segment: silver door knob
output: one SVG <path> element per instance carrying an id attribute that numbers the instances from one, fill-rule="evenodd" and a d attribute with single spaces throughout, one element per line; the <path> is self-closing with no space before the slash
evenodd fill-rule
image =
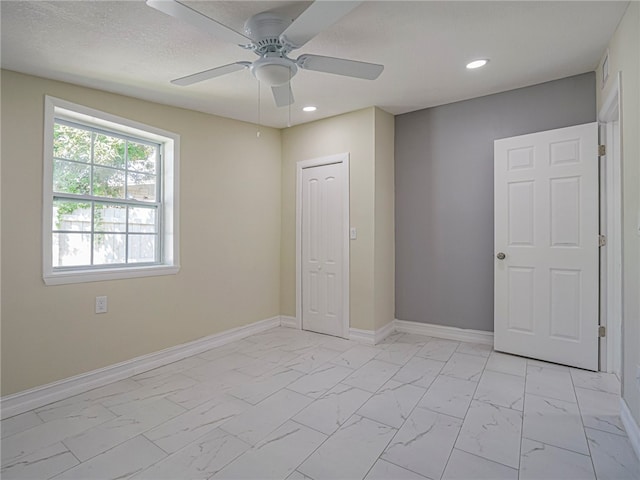
<path id="1" fill-rule="evenodd" d="M 500 260 L 504 260 L 506 257 L 505 253 L 501 252 L 500 252 L 495 256 Z"/>

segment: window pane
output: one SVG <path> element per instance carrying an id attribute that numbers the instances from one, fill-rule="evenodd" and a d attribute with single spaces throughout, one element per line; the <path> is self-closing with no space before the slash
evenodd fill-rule
<path id="1" fill-rule="evenodd" d="M 102 203 L 96 202 L 94 205 L 94 231 L 99 232 L 126 232 L 126 206 Z"/>
<path id="2" fill-rule="evenodd" d="M 91 231 L 91 206 L 89 202 L 83 202 L 64 200 L 53 200 L 53 230 L 60 230 L 83 231 Z"/>
<path id="3" fill-rule="evenodd" d="M 54 141 L 53 156 L 60 158 L 84 162 L 89 162 L 91 154 L 91 139 L 92 135 L 90 131 L 74 128 L 69 126 L 56 123 L 54 126 Z"/>
<path id="4" fill-rule="evenodd" d="M 152 262 L 156 262 L 156 235 L 129 235 L 129 255 L 128 262 L 131 263 Z"/>
<path id="5" fill-rule="evenodd" d="M 52 247 L 53 267 L 60 267 L 90 265 L 91 239 L 91 234 L 75 233 L 53 233 L 52 242 Z"/>
<path id="6" fill-rule="evenodd" d="M 88 165 L 75 163 L 62 160 L 54 160 L 53 177 L 53 191 L 57 193 L 67 193 L 87 195 L 90 194 L 90 166 Z"/>
<path id="7" fill-rule="evenodd" d="M 128 141 L 128 169 L 146 173 L 156 173 L 157 151 L 157 147 Z"/>
<path id="8" fill-rule="evenodd" d="M 128 198 L 143 201 L 151 201 L 155 202 L 156 198 L 156 176 L 147 174 L 129 172 L 128 177 L 127 190 Z"/>
<path id="9" fill-rule="evenodd" d="M 129 207 L 129 232 L 135 232 L 156 233 L 156 208 L 133 207 Z"/>
<path id="10" fill-rule="evenodd" d="M 93 167 L 94 174 L 93 179 L 93 196 L 116 198 L 124 198 L 124 183 L 125 173 L 124 171 L 101 167 Z"/>
<path id="11" fill-rule="evenodd" d="M 125 250 L 126 234 L 103 234 L 101 233 L 94 236 L 94 265 L 114 264 L 125 263 Z"/>
<path id="12" fill-rule="evenodd" d="M 94 163 L 104 165 L 116 167 L 124 169 L 125 160 L 124 156 L 125 146 L 125 140 L 120 138 L 108 136 L 103 134 L 96 134 L 94 145 Z"/>

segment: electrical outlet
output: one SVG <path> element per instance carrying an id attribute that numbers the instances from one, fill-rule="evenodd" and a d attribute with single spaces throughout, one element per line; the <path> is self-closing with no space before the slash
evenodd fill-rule
<path id="1" fill-rule="evenodd" d="M 103 313 L 107 313 L 108 309 L 107 308 L 107 296 L 97 296 L 95 299 L 95 313 L 98 314 Z"/>

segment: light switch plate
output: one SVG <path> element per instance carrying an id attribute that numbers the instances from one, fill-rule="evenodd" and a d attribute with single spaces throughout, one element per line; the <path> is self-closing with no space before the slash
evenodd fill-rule
<path id="1" fill-rule="evenodd" d="M 350 230 L 350 238 L 351 240 L 355 240 L 357 237 L 357 231 L 355 227 L 351 227 Z"/>

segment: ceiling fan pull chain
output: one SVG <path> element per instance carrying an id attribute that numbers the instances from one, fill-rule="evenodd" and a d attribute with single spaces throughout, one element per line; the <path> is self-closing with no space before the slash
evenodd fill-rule
<path id="1" fill-rule="evenodd" d="M 261 85 L 259 81 L 257 83 L 258 93 L 257 97 L 258 101 L 258 123 L 257 134 L 257 138 L 260 138 L 261 133 L 260 129 L 261 125 Z"/>
<path id="2" fill-rule="evenodd" d="M 289 83 L 288 81 L 289 89 L 289 95 L 288 114 L 288 118 L 287 127 L 291 127 L 291 104 L 293 103 L 292 96 L 292 92 L 290 84 L 292 76 L 292 73 L 290 68 L 289 71 Z"/>

